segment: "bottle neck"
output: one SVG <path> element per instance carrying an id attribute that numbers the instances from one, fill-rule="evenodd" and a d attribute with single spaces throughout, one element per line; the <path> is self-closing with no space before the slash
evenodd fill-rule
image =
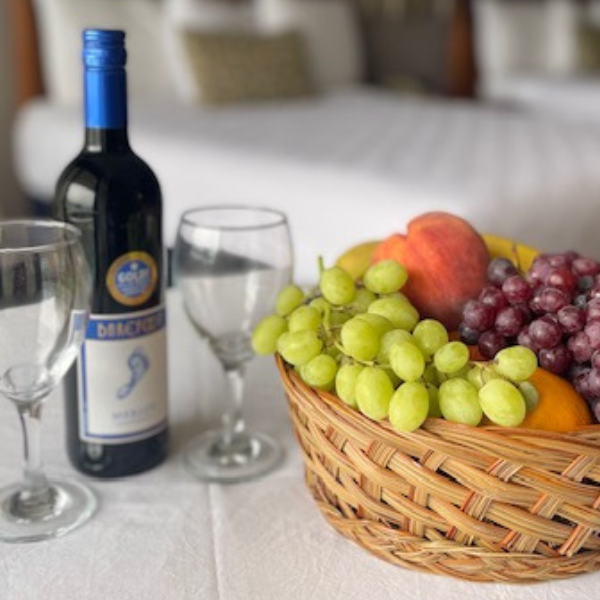
<path id="1" fill-rule="evenodd" d="M 126 152 L 130 150 L 127 128 L 117 129 L 107 129 L 86 127 L 85 134 L 85 149 L 89 152 Z"/>
<path id="2" fill-rule="evenodd" d="M 86 132 L 85 139 L 86 149 L 93 151 L 113 151 L 128 150 L 129 146 L 127 130 L 127 90 L 125 69 L 121 67 L 103 68 L 88 67 L 85 72 L 85 122 Z"/>

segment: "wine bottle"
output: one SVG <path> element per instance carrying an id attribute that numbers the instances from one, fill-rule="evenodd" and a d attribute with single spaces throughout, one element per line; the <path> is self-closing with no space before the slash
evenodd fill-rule
<path id="1" fill-rule="evenodd" d="M 165 289 L 165 263 L 162 240 L 162 204 L 160 186 L 150 167 L 133 152 L 128 142 L 125 35 L 123 31 L 88 29 L 83 32 L 85 139 L 84 148 L 65 169 L 57 182 L 54 206 L 54 217 L 71 223 L 81 229 L 94 283 L 89 323 L 79 359 L 65 379 L 67 444 L 70 461 L 81 472 L 98 477 L 119 477 L 141 472 L 160 463 L 167 453 L 167 397 Z"/>

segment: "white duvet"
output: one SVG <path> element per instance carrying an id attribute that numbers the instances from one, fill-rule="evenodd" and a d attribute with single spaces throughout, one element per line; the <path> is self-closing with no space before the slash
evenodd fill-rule
<path id="1" fill-rule="evenodd" d="M 447 210 L 466 217 L 482 230 L 496 232 L 548 250 L 574 249 L 600 258 L 600 128 L 548 121 L 521 114 L 462 102 L 410 99 L 386 92 L 357 88 L 316 99 L 211 110 L 190 106 L 170 106 L 132 102 L 130 136 L 134 149 L 152 165 L 162 184 L 165 210 L 165 239 L 172 245 L 181 211 L 200 204 L 249 203 L 277 207 L 288 214 L 295 243 L 297 280 L 308 282 L 316 278 L 316 258 L 320 254 L 329 262 L 350 244 L 403 231 L 410 217 L 429 210 Z M 15 153 L 18 175 L 29 195 L 49 200 L 61 169 L 79 149 L 83 137 L 80 111 L 36 100 L 21 112 L 15 128 Z"/>

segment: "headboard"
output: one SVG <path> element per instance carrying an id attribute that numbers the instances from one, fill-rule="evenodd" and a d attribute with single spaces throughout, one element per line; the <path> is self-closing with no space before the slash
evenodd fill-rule
<path id="1" fill-rule="evenodd" d="M 44 83 L 40 57 L 40 48 L 32 0 L 8 0 L 9 29 L 13 54 L 15 102 L 18 107 L 30 98 L 44 94 Z M 476 64 L 473 41 L 472 0 L 446 0 L 452 3 L 452 10 L 448 34 L 445 70 L 447 83 L 445 91 L 448 95 L 462 97 L 473 97 L 476 84 Z M 347 0 L 356 4 L 373 1 L 371 0 Z"/>
<path id="2" fill-rule="evenodd" d="M 30 0 L 8 0 L 9 32 L 12 50 L 15 98 L 15 103 L 19 106 L 30 98 L 44 94 L 44 88 L 39 55 L 39 46 L 33 9 Z"/>

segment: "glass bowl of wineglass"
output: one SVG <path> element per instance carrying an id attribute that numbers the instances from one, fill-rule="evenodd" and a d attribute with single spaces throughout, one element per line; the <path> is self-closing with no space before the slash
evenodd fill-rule
<path id="1" fill-rule="evenodd" d="M 94 513 L 97 503 L 94 494 L 85 486 L 75 481 L 46 478 L 42 465 L 41 434 L 41 417 L 44 402 L 76 358 L 85 334 L 91 291 L 91 277 L 78 229 L 67 224 L 49 220 L 16 220 L 0 222 L 0 393 L 12 402 L 17 410 L 23 432 L 25 463 L 22 482 L 0 488 L 0 540 L 8 542 L 34 541 L 60 536 L 85 522 Z"/>
<path id="2" fill-rule="evenodd" d="M 263 475 L 275 468 L 282 458 L 282 449 L 276 441 L 261 433 L 247 431 L 242 411 L 244 368 L 253 355 L 251 340 L 252 330 L 263 317 L 273 311 L 277 295 L 291 279 L 293 260 L 291 239 L 286 216 L 279 211 L 245 206 L 199 207 L 184 213 L 180 220 L 174 254 L 174 271 L 176 283 L 181 291 L 184 307 L 191 322 L 200 335 L 206 338 L 224 370 L 228 384 L 228 399 L 220 430 L 206 432 L 195 438 L 184 451 L 185 465 L 191 473 L 203 480 L 221 482 L 235 482 Z"/>

